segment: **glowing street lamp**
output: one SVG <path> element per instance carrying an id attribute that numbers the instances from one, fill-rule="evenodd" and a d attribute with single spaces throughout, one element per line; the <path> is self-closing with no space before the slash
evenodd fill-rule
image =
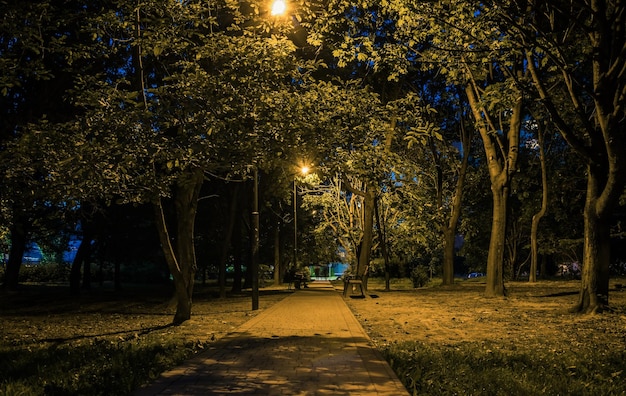
<path id="1" fill-rule="evenodd" d="M 286 2 L 283 0 L 275 0 L 272 4 L 271 11 L 271 15 L 274 16 L 278 16 L 283 15 L 286 11 L 287 5 L 286 7 Z"/>

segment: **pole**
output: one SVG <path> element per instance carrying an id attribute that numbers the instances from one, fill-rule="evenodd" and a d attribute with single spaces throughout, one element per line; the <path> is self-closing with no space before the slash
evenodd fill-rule
<path id="1" fill-rule="evenodd" d="M 254 183 L 253 188 L 253 205 L 252 218 L 253 232 L 252 255 L 252 310 L 258 310 L 259 306 L 259 227 L 260 229 L 259 220 L 259 216 L 258 197 L 259 193 L 258 188 L 258 170 L 255 165 L 253 179 Z"/>
<path id="2" fill-rule="evenodd" d="M 294 177 L 293 203 L 294 211 L 294 267 L 296 270 L 298 266 L 297 261 L 297 206 L 297 191 L 296 180 Z"/>

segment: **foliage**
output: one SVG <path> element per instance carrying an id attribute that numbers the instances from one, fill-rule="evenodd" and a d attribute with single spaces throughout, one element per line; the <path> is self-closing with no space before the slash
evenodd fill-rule
<path id="1" fill-rule="evenodd" d="M 171 186 L 194 169 L 223 173 L 246 174 L 250 165 L 260 162 L 268 144 L 274 137 L 261 128 L 273 114 L 264 110 L 264 104 L 273 93 L 297 78 L 291 56 L 294 49 L 287 40 L 254 33 L 253 28 L 244 29 L 246 23 L 253 23 L 255 16 L 233 4 L 220 6 L 220 19 L 203 18 L 217 12 L 209 6 L 196 1 L 185 4 L 171 2 L 145 2 L 133 16 L 134 4 L 121 4 L 120 9 L 113 9 L 92 22 L 94 33 L 104 42 L 120 43 L 104 49 L 117 59 L 130 61 L 122 70 L 109 70 L 105 76 L 86 76 L 81 82 L 79 101 L 88 111 L 76 127 L 85 135 L 77 144 L 80 149 L 77 155 L 83 164 L 78 169 L 83 179 L 99 178 L 101 195 L 111 197 L 120 196 L 127 202 L 151 201 L 155 196 L 169 196 Z M 142 27 L 136 33 L 134 25 Z M 134 37 L 129 42 L 125 36 Z"/>
<path id="2" fill-rule="evenodd" d="M 394 144 L 393 153 L 397 165 L 392 171 L 397 179 L 387 185 L 387 194 L 395 182 L 401 195 L 402 230 L 395 239 L 408 249 L 396 249 L 395 254 L 407 256 L 416 254 L 410 250 L 418 244 L 420 250 L 435 252 L 444 234 L 453 236 L 457 225 L 458 209 L 463 187 L 458 187 L 461 153 L 471 151 L 465 136 L 463 145 L 458 144 L 460 131 L 473 130 L 483 125 L 480 118 L 489 116 L 499 120 L 498 128 L 491 128 L 488 139 L 501 148 L 488 156 L 500 163 L 515 156 L 501 156 L 504 142 L 510 138 L 502 136 L 509 122 L 512 97 L 518 98 L 514 80 L 516 53 L 511 52 L 506 36 L 499 35 L 497 20 L 491 17 L 494 8 L 487 4 L 467 2 L 455 3 L 395 1 L 363 1 L 356 4 L 340 0 L 333 3 L 313 22 L 310 43 L 327 45 L 337 59 L 337 66 L 365 73 L 374 87 L 383 93 L 382 97 L 396 107 L 398 127 L 395 140 L 403 143 L 405 147 Z M 466 121 L 471 115 L 465 104 L 464 89 L 474 81 L 475 88 L 480 92 L 480 114 L 474 125 Z M 452 267 L 453 241 L 448 236 L 446 240 L 448 269 Z M 392 235 L 397 224 L 389 224 L 390 241 L 395 241 Z M 415 109 L 407 112 L 403 106 Z"/>
<path id="3" fill-rule="evenodd" d="M 340 179 L 334 178 L 326 183 L 315 188 L 316 193 L 308 194 L 304 197 L 304 207 L 319 214 L 317 225 L 313 232 L 317 240 L 332 235 L 338 245 L 343 248 L 344 256 L 343 261 L 352 264 L 356 263 L 358 244 L 362 236 L 362 198 L 343 192 Z"/>
<path id="4" fill-rule="evenodd" d="M 414 267 L 411 271 L 410 276 L 414 288 L 422 287 L 428 284 L 429 280 L 429 273 L 428 269 L 424 266 L 419 265 Z"/>
<path id="5" fill-rule="evenodd" d="M 20 282 L 39 282 L 50 283 L 67 282 L 69 278 L 70 267 L 65 264 L 47 263 L 49 264 L 30 265 L 24 266 L 20 272 Z"/>
<path id="6" fill-rule="evenodd" d="M 583 219 L 579 214 L 583 211 L 585 183 L 584 176 L 585 172 L 579 157 L 575 155 L 559 135 L 553 132 L 548 135 L 545 145 L 548 186 L 548 210 L 540 224 L 538 235 L 539 245 L 539 253 L 547 257 L 552 257 L 559 262 L 568 261 L 582 261 L 582 253 Z M 542 187 L 536 137 L 529 137 L 520 149 L 520 164 L 526 170 L 517 175 L 512 184 L 507 236 L 507 250 L 512 253 L 507 256 L 507 266 L 511 269 L 510 277 L 516 277 L 519 273 L 528 271 L 529 237 L 532 218 L 539 209 L 541 201 Z M 578 240 L 577 246 L 565 244 L 567 240 L 573 241 Z M 548 270 L 547 275 L 552 275 Z"/>
<path id="7" fill-rule="evenodd" d="M 388 273 L 391 278 L 403 278 L 407 272 L 406 268 L 409 264 L 404 260 L 402 260 L 394 256 L 389 258 L 388 267 Z M 377 257 L 372 260 L 369 272 L 370 277 L 368 281 L 368 287 L 370 287 L 372 280 L 372 278 L 379 277 L 381 278 L 385 276 L 385 260 L 381 257 Z"/>
<path id="8" fill-rule="evenodd" d="M 45 133 L 51 124 L 66 122 L 75 116 L 75 109 L 68 98 L 68 92 L 73 88 L 74 77 L 98 65 L 78 62 L 73 65 L 68 56 L 68 49 L 77 44 L 82 21 L 90 7 L 84 2 L 67 1 L 63 3 L 47 1 L 34 2 L 1 2 L 0 7 L 3 17 L 0 23 L 0 66 L 3 71 L 0 82 L 0 222 L 9 229 L 13 238 L 5 282 L 6 287 L 15 288 L 25 240 L 36 239 L 43 243 L 52 241 L 74 224 L 73 213 L 76 205 L 66 200 L 67 184 L 56 183 L 55 176 L 58 154 L 65 152 L 67 141 L 62 141 L 56 133 Z"/>
<path id="9" fill-rule="evenodd" d="M 603 125 L 620 132 L 623 128 L 623 99 L 615 100 L 623 86 L 623 54 L 610 48 L 623 48 L 623 12 L 604 18 L 624 6 L 615 2 L 592 18 L 571 17 L 588 14 L 583 1 L 561 9 L 561 2 L 535 3 L 527 10 L 518 2 L 462 2 L 365 1 L 299 2 L 293 7 L 294 23 L 267 18 L 264 2 L 143 1 L 124 0 L 113 2 L 3 2 L 0 26 L 0 104 L 0 175 L 0 244 L 6 247 L 10 225 L 26 226 L 28 237 L 61 246 L 57 233 L 64 228 L 75 229 L 77 213 L 88 201 L 139 203 L 174 195 L 174 188 L 198 168 L 208 179 L 244 180 L 254 164 L 262 169 L 266 204 L 261 210 L 286 222 L 293 165 L 304 158 L 313 162 L 324 180 L 327 189 L 346 180 L 361 188 L 377 190 L 392 263 L 438 254 L 462 150 L 457 142 L 458 127 L 483 128 L 488 115 L 498 115 L 488 137 L 501 139 L 516 91 L 525 91 L 525 138 L 532 145 L 532 122 L 546 117 L 546 100 L 579 151 L 599 153 L 604 143 L 587 144 Z M 541 229 L 540 252 L 547 256 L 580 258 L 581 226 L 582 166 L 556 138 L 550 157 L 551 202 Z M 345 192 L 312 194 L 301 221 L 318 223 L 312 234 L 301 239 L 312 251 L 301 256 L 309 262 L 331 260 L 338 242 L 354 261 L 363 236 L 362 198 Z M 462 219 L 463 249 L 469 267 L 484 273 L 490 206 L 485 165 L 490 156 L 472 150 L 472 166 L 465 189 L 467 199 Z M 527 250 L 526 227 L 537 203 L 538 190 L 532 147 L 520 147 L 521 164 L 511 186 L 508 238 L 512 273 L 519 269 Z M 462 88 L 474 81 L 483 116 L 470 126 Z M 598 68 L 610 82 L 598 81 L 599 92 L 593 92 L 592 61 L 609 62 Z M 606 19 L 616 34 L 586 34 Z M 542 85 L 550 88 L 541 102 L 533 101 Z M 99 258 L 119 249 L 102 247 Z M 204 227 L 219 230 L 218 217 Z M 606 113 L 608 122 L 587 122 Z M 604 56 L 592 57 L 594 48 L 605 51 Z M 528 78 L 531 67 L 536 68 L 535 82 Z M 607 165 L 607 158 L 594 158 L 592 162 Z M 602 101 L 603 92 L 615 92 Z"/>

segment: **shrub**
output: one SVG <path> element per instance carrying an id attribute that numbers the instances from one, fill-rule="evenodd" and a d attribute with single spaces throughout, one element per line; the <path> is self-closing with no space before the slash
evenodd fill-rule
<path id="1" fill-rule="evenodd" d="M 145 261 L 131 261 L 122 263 L 121 270 L 122 282 L 130 283 L 149 284 L 162 284 L 167 283 L 170 277 L 169 271 L 164 263 L 158 263 L 147 260 Z M 113 269 L 111 269 L 110 274 L 111 278 L 113 275 Z"/>
<path id="2" fill-rule="evenodd" d="M 418 288 L 427 285 L 429 281 L 429 277 L 428 272 L 426 268 L 421 266 L 417 266 L 413 268 L 410 274 L 410 277 L 412 281 L 414 288 Z"/>
<path id="3" fill-rule="evenodd" d="M 398 278 L 405 277 L 407 272 L 406 267 L 406 262 L 394 257 L 390 257 L 388 264 L 388 268 L 389 274 L 391 278 Z M 369 269 L 369 277 L 385 277 L 385 263 L 383 258 L 376 258 L 371 261 Z"/>
<path id="4" fill-rule="evenodd" d="M 65 264 L 49 263 L 44 264 L 30 265 L 21 265 L 19 276 L 19 282 L 36 282 L 40 283 L 57 282 L 66 282 L 69 280 L 70 266 Z"/>

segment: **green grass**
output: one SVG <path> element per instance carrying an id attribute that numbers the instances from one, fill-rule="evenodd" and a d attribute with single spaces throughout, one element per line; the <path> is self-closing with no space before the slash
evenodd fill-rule
<path id="1" fill-rule="evenodd" d="M 434 282 L 423 289 L 412 289 L 410 281 L 398 279 L 390 287 L 399 293 L 379 294 L 382 298 L 369 304 L 353 302 L 352 309 L 360 314 L 361 321 L 371 333 L 375 344 L 412 395 L 590 395 L 626 395 L 626 316 L 625 293 L 620 285 L 625 283 L 623 279 L 612 279 L 611 311 L 600 315 L 575 315 L 567 312 L 567 307 L 577 298 L 578 282 L 508 283 L 512 295 L 502 300 L 484 299 L 481 295 L 484 278 L 456 280 L 460 287 L 440 287 Z M 490 323 L 494 334 L 486 327 L 482 336 L 464 331 L 464 324 L 471 327 L 473 322 Z M 388 324 L 396 306 L 402 310 L 402 319 L 409 329 Z M 433 309 L 426 309 L 421 314 L 427 315 L 423 325 L 413 325 L 420 322 L 420 303 L 430 307 L 441 304 L 441 319 Z M 384 290 L 384 279 L 369 279 L 369 292 Z M 535 325 L 528 330 L 528 338 L 519 330 L 528 328 L 520 321 L 531 321 Z M 373 306 L 385 314 L 369 316 Z M 441 327 L 450 322 L 453 329 L 448 333 Z M 407 305 L 396 305 L 402 297 Z M 484 317 L 483 311 L 493 313 Z M 410 317 L 412 311 L 416 316 Z"/>
<path id="2" fill-rule="evenodd" d="M 127 284 L 121 292 L 104 287 L 85 292 L 78 298 L 71 296 L 67 285 L 48 285 L 24 284 L 19 293 L 0 295 L 0 396 L 30 395 L 127 395 L 158 378 L 161 373 L 175 367 L 205 349 L 217 339 L 251 318 L 249 293 L 233 294 L 224 299 L 215 299 L 216 289 L 199 285 L 196 289 L 192 319 L 180 326 L 169 325 L 175 308 L 171 303 L 171 288 L 163 285 L 144 286 Z M 266 308 L 290 294 L 282 292 L 286 287 L 261 291 L 261 307 Z"/>
<path id="3" fill-rule="evenodd" d="M 179 337 L 168 339 L 160 335 L 156 337 L 144 337 L 133 340 L 120 339 L 116 341 L 92 340 L 81 345 L 57 345 L 53 343 L 44 344 L 39 343 L 0 348 L 0 394 L 8 396 L 19 395 L 120 395 L 129 394 L 147 381 L 156 379 L 161 372 L 175 366 L 201 349 L 204 345 L 183 341 Z"/>
<path id="4" fill-rule="evenodd" d="M 402 342 L 384 346 L 381 351 L 410 393 L 414 395 L 521 395 L 626 395 L 626 384 L 623 380 L 626 353 L 623 349 L 609 351 L 593 349 L 594 347 L 576 348 L 566 351 L 554 351 L 548 347 L 540 349 L 511 351 L 498 350 L 498 344 L 480 343 L 466 343 L 453 346 L 445 345 L 435 346 L 417 342 Z"/>

